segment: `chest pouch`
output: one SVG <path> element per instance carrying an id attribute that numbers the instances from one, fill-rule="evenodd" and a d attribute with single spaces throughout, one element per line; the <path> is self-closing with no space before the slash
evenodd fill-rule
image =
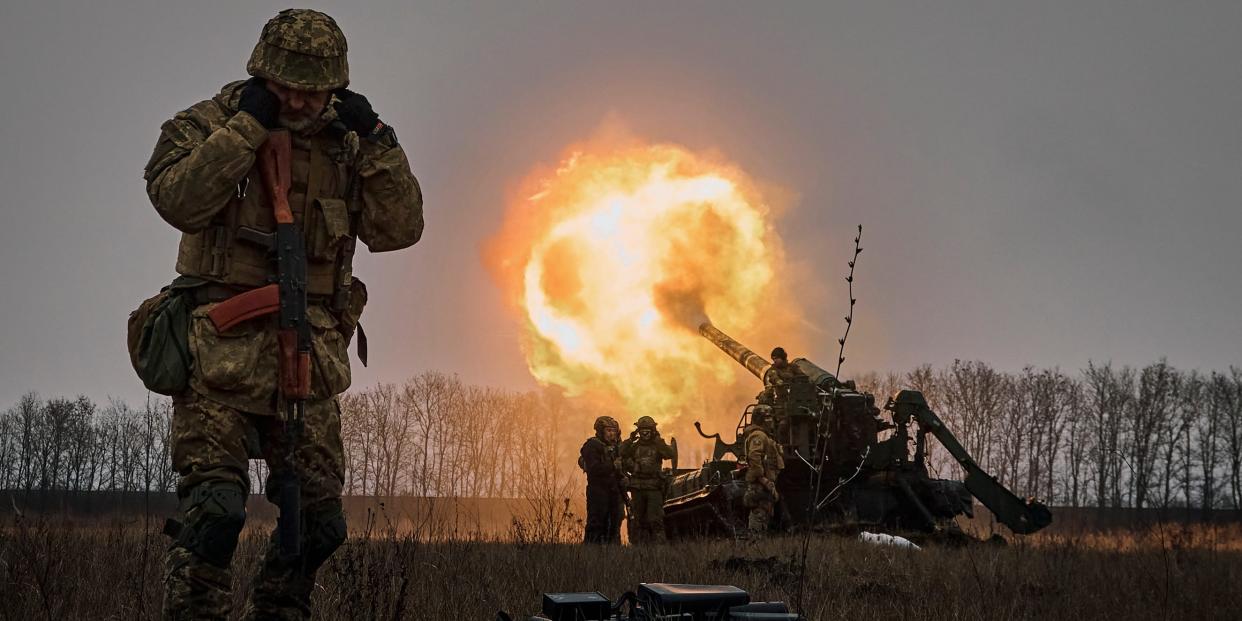
<path id="1" fill-rule="evenodd" d="M 308 258 L 319 261 L 328 261 L 335 260 L 342 243 L 350 237 L 350 223 L 349 214 L 345 200 L 333 198 L 315 198 L 306 216 Z"/>

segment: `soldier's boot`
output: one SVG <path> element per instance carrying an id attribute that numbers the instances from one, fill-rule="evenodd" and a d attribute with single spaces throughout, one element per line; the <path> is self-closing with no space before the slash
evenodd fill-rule
<path id="1" fill-rule="evenodd" d="M 237 482 L 208 480 L 192 488 L 180 503 L 184 522 L 171 522 L 167 532 L 175 539 L 167 554 L 163 616 L 167 620 L 226 619 L 230 612 L 232 596 L 230 566 L 245 519 L 245 490 Z"/>
<path id="2" fill-rule="evenodd" d="M 340 499 L 324 502 L 303 512 L 302 535 L 302 554 L 290 559 L 284 558 L 280 552 L 278 533 L 274 530 L 267 546 L 263 562 L 244 616 L 246 620 L 258 621 L 262 620 L 297 621 L 309 619 L 311 614 L 311 595 L 318 569 L 346 539 L 347 530 Z"/>

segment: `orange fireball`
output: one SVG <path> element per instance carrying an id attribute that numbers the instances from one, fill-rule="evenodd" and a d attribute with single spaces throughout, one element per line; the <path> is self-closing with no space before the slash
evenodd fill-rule
<path id="1" fill-rule="evenodd" d="M 524 349 L 531 372 L 540 382 L 564 387 L 570 395 L 591 395 L 620 401 L 632 414 L 660 414 L 666 420 L 703 409 L 707 393 L 736 380 L 734 363 L 696 335 L 696 325 L 706 318 L 743 335 L 768 318 L 789 318 L 794 303 L 781 294 L 782 249 L 770 219 L 770 210 L 756 190 L 756 184 L 736 167 L 671 144 L 572 149 L 556 169 L 533 172 L 510 208 L 503 228 L 487 249 L 487 261 L 521 314 L 524 327 Z"/>

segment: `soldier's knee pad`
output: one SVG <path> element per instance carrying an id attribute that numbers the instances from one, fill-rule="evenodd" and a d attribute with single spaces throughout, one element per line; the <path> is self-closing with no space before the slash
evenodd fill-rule
<path id="1" fill-rule="evenodd" d="M 245 506 L 246 494 L 241 485 L 230 481 L 209 481 L 196 486 L 183 502 L 185 522 L 174 544 L 190 551 L 212 564 L 226 569 L 230 563 L 246 518 Z"/>
<path id="2" fill-rule="evenodd" d="M 313 571 L 323 564 L 346 539 L 348 526 L 339 500 L 327 502 L 309 512 L 306 517 L 306 528 L 304 536 L 304 560 L 306 568 Z"/>

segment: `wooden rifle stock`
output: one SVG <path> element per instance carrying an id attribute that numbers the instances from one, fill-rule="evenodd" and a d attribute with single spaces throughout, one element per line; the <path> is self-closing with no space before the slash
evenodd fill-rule
<path id="1" fill-rule="evenodd" d="M 267 197 L 272 205 L 276 224 L 294 224 L 294 219 L 288 200 L 288 194 L 291 184 L 291 139 L 288 130 L 274 130 L 269 132 L 268 138 L 257 150 L 258 165 Z"/>

